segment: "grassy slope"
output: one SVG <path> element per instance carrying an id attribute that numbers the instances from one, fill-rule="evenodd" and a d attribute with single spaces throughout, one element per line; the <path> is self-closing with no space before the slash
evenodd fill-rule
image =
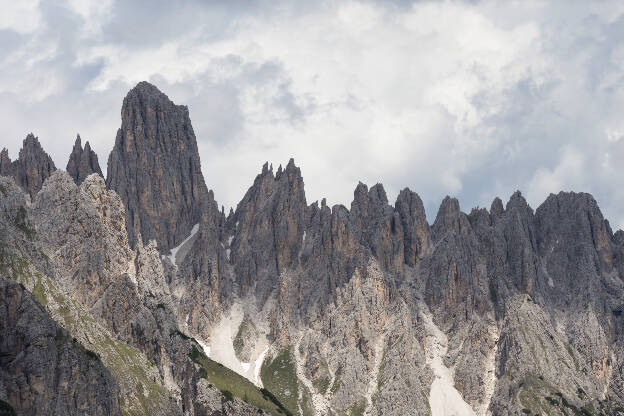
<path id="1" fill-rule="evenodd" d="M 192 360 L 201 367 L 201 375 L 217 388 L 223 392 L 228 391 L 234 396 L 242 399 L 255 406 L 275 415 L 285 414 L 270 398 L 251 382 L 232 370 L 210 359 L 200 352 L 197 348 L 193 347 L 191 355 Z"/>
<path id="2" fill-rule="evenodd" d="M 76 302 L 66 297 L 50 278 L 40 273 L 25 256 L 9 248 L 6 243 L 0 241 L 0 274 L 16 280 L 33 293 L 54 319 L 87 349 L 97 354 L 125 392 L 121 401 L 123 413 L 130 416 L 150 415 L 169 399 L 168 393 L 154 376 L 158 374 L 155 364 L 150 362 L 139 350 L 114 338 L 102 327 Z"/>
<path id="3" fill-rule="evenodd" d="M 296 374 L 295 363 L 292 354 L 292 347 L 282 349 L 273 359 L 266 359 L 261 368 L 261 377 L 264 387 L 275 394 L 276 396 L 292 414 L 298 414 L 298 407 L 297 402 L 299 395 L 299 384 Z"/>

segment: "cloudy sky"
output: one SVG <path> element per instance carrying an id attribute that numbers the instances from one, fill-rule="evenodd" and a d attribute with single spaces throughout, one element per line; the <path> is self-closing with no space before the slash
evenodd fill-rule
<path id="1" fill-rule="evenodd" d="M 120 120 L 120 107 L 126 92 L 142 79 L 154 83 L 176 103 L 188 105 L 199 146 L 204 176 L 221 204 L 235 206 L 267 160 L 276 167 L 293 156 L 303 172 L 308 202 L 327 197 L 328 202 L 349 205 L 357 182 L 383 183 L 392 203 L 403 186 L 419 192 L 432 222 L 441 199 L 448 194 L 458 197 L 463 210 L 489 205 L 496 195 L 505 200 L 519 188 L 535 209 L 551 191 L 570 190 L 592 192 L 615 229 L 624 225 L 624 2 L 555 1 L 551 2 L 472 2 L 334 1 L 323 2 L 231 1 L 79 1 L 0 0 L 0 143 L 15 157 L 27 132 L 35 133 L 60 169 L 65 167 L 76 133 L 89 140 L 99 156 L 104 171 Z"/>

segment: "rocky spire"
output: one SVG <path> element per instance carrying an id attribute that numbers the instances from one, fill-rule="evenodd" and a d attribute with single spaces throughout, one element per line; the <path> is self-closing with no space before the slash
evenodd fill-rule
<path id="1" fill-rule="evenodd" d="M 0 154 L 0 176 L 12 176 L 20 186 L 33 197 L 41 188 L 44 182 L 57 169 L 49 155 L 44 151 L 37 138 L 31 132 L 24 141 L 17 160 L 11 162 L 6 147 Z"/>
<path id="2" fill-rule="evenodd" d="M 383 185 L 377 184 L 368 189 L 366 185 L 360 182 L 354 192 L 354 199 L 351 205 L 350 217 L 354 232 L 360 243 L 369 248 L 372 255 L 376 257 L 384 269 L 396 271 L 402 270 L 404 259 L 403 254 L 404 248 L 402 223 L 399 216 L 389 204 Z"/>
<path id="3" fill-rule="evenodd" d="M 8 150 L 4 147 L 0 153 L 0 176 L 13 176 L 13 166 L 8 154 Z"/>
<path id="4" fill-rule="evenodd" d="M 459 203 L 457 199 L 446 196 L 441 204 L 432 228 L 434 239 L 435 241 L 439 241 L 447 232 L 454 232 L 458 234 L 468 234 L 471 228 L 466 215 L 460 211 Z"/>
<path id="5" fill-rule="evenodd" d="M 66 170 L 78 185 L 82 183 L 86 177 L 93 173 L 97 173 L 103 177 L 103 175 L 99 165 L 96 153 L 91 149 L 88 141 L 87 141 L 83 150 L 81 143 L 81 138 L 78 134 L 75 143 L 67 165 Z"/>
<path id="6" fill-rule="evenodd" d="M 419 258 L 425 254 L 430 244 L 430 233 L 422 200 L 417 193 L 413 192 L 406 187 L 400 193 L 395 204 L 395 209 L 399 214 L 403 230 L 405 235 L 404 240 L 404 253 L 405 263 L 413 267 Z"/>
<path id="7" fill-rule="evenodd" d="M 303 180 L 300 170 L 291 158 L 285 169 L 279 170 L 275 176 L 272 167 L 265 163 L 262 170 L 237 207 L 235 214 L 228 221 L 228 227 L 236 234 L 232 242 L 232 261 L 240 280 L 241 289 L 245 290 L 256 284 L 262 298 L 270 292 L 277 276 L 285 270 L 297 268 L 305 226 L 305 217 L 307 209 Z"/>
<path id="8" fill-rule="evenodd" d="M 165 252 L 181 243 L 190 233 L 193 226 L 200 222 L 203 202 L 208 194 L 202 173 L 197 143 L 186 106 L 176 105 L 154 86 L 146 82 L 141 82 L 125 96 L 121 113 L 122 123 L 117 135 L 115 145 L 109 157 L 106 182 L 108 187 L 116 191 L 122 199 L 126 208 L 126 225 L 130 242 L 133 247 L 140 233 L 145 244 L 154 238 L 157 242 L 160 251 Z"/>

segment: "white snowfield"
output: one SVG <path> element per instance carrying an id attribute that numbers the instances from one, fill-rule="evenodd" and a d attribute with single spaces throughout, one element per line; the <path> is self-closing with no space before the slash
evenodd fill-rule
<path id="1" fill-rule="evenodd" d="M 268 342 L 266 338 L 266 333 L 268 326 L 263 312 L 253 311 L 247 315 L 254 318 L 254 324 L 258 330 L 259 334 L 256 345 L 251 357 L 250 362 L 241 362 L 236 355 L 233 343 L 241 323 L 245 315 L 244 305 L 249 309 L 253 302 L 243 302 L 234 304 L 230 310 L 222 316 L 212 329 L 210 339 L 204 342 L 197 340 L 203 348 L 206 355 L 213 360 L 224 365 L 247 379 L 259 387 L 263 387 L 260 376 L 261 367 L 269 348 Z"/>
<path id="2" fill-rule="evenodd" d="M 430 389 L 429 402 L 432 416 L 476 416 L 474 410 L 466 403 L 461 395 L 454 387 L 454 379 L 453 371 L 444 365 L 443 359 L 447 352 L 448 348 L 448 341 L 447 337 L 435 324 L 428 310 L 424 306 L 421 310 L 423 319 L 425 325 L 426 337 L 425 343 L 426 349 L 426 360 L 433 372 L 435 377 Z"/>
<path id="3" fill-rule="evenodd" d="M 171 249 L 171 253 L 168 257 L 171 262 L 177 269 L 179 260 L 181 262 L 192 245 L 192 241 L 196 235 L 199 229 L 199 224 L 195 224 L 192 228 L 190 235 L 181 243 L 175 248 Z M 179 259 L 178 258 L 178 253 L 180 254 Z"/>

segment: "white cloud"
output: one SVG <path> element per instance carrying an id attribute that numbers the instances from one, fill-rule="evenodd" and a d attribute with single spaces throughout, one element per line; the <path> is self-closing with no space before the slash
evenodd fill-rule
<path id="1" fill-rule="evenodd" d="M 22 0 L 18 1 L 10 0 L 0 0 L 0 29 L 8 29 L 23 34 L 31 33 L 38 29 L 41 24 L 41 15 L 39 9 L 39 0 Z"/>
<path id="2" fill-rule="evenodd" d="M 10 131 L 38 129 L 52 135 L 66 130 L 68 139 L 42 137 L 64 166 L 76 128 L 88 130 L 103 165 L 113 144 L 123 92 L 140 80 L 152 80 L 178 104 L 188 104 L 199 144 L 205 177 L 220 203 L 235 206 L 266 159 L 277 165 L 294 156 L 303 173 L 309 202 L 327 196 L 330 203 L 349 203 L 358 180 L 370 183 L 383 182 L 391 199 L 406 185 L 420 193 L 431 215 L 445 193 L 458 195 L 465 209 L 478 204 L 488 206 L 494 196 L 521 188 L 535 207 L 547 194 L 565 188 L 593 192 L 610 215 L 624 204 L 624 192 L 617 186 L 624 178 L 613 166 L 624 154 L 620 108 L 624 105 L 624 52 L 616 27 L 621 26 L 623 7 L 617 2 L 573 6 L 566 2 L 417 2 L 407 7 L 394 7 L 385 2 L 325 2 L 304 5 L 259 3 L 254 10 L 189 2 L 182 7 L 135 8 L 126 2 L 68 0 L 66 9 L 81 33 L 75 43 L 59 40 L 55 17 L 41 14 L 35 2 L 32 8 L 35 23 L 23 27 L 21 33 L 31 33 L 23 47 L 10 51 L 0 63 L 0 106 L 16 108 Z M 0 23 L 13 28 L 20 19 L 1 17 Z M 60 105 L 73 100 L 82 104 Z"/>
<path id="3" fill-rule="evenodd" d="M 582 153 L 573 149 L 565 149 L 556 167 L 552 169 L 545 168 L 541 168 L 537 170 L 529 184 L 527 195 L 528 200 L 535 208 L 551 193 L 557 193 L 562 190 L 571 191 L 582 191 L 584 167 L 585 162 Z"/>

